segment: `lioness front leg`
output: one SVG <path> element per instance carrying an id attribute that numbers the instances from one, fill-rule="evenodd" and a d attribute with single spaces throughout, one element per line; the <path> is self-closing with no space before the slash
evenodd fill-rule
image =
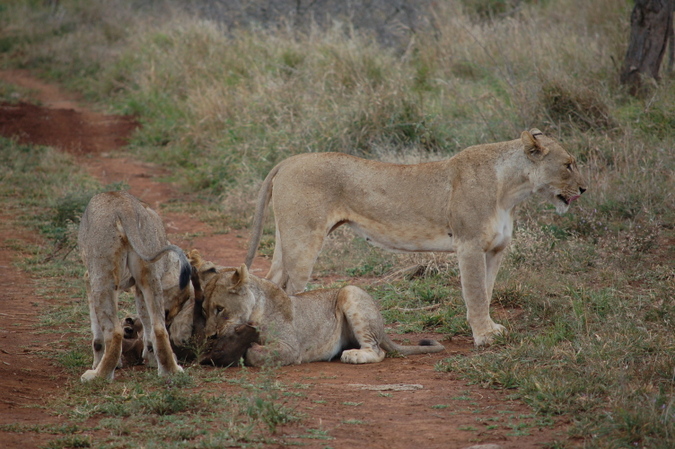
<path id="1" fill-rule="evenodd" d="M 489 312 L 490 299 L 488 295 L 488 287 L 486 255 L 481 249 L 474 246 L 459 247 L 457 252 L 459 264 L 463 297 L 467 308 L 467 319 L 471 327 L 475 345 L 480 346 L 492 343 L 494 336 L 506 331 L 505 327 L 494 322 L 491 318 Z"/>
<path id="2" fill-rule="evenodd" d="M 254 342 L 246 352 L 245 357 L 245 364 L 249 366 L 258 367 L 266 365 L 289 365 L 301 363 L 301 358 L 296 345 L 291 345 L 281 342 L 270 344 L 266 344 L 262 345 Z"/>
<path id="3" fill-rule="evenodd" d="M 497 251 L 490 251 L 486 253 L 486 272 L 487 292 L 488 302 L 491 303 L 492 296 L 495 282 L 501 263 L 504 253 L 504 249 Z"/>

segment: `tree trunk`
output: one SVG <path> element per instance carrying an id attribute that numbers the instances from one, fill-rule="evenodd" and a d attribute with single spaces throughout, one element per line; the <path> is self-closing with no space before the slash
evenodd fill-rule
<path id="1" fill-rule="evenodd" d="M 668 41 L 672 34 L 673 23 L 672 18 L 675 5 L 675 0 L 635 0 L 635 5 L 631 15 L 631 27 L 630 40 L 624 64 L 620 78 L 621 83 L 628 86 L 630 93 L 636 95 L 642 88 L 642 76 L 649 76 L 657 80 L 659 79 L 659 72 L 666 50 Z"/>

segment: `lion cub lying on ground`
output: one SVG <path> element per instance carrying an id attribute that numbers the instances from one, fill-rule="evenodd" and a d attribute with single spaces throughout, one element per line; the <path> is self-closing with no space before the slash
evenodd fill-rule
<path id="1" fill-rule="evenodd" d="M 366 292 L 356 286 L 312 291 L 290 296 L 274 283 L 250 274 L 244 264 L 239 268 L 223 268 L 202 260 L 198 253 L 190 252 L 191 263 L 196 266 L 204 293 L 203 311 L 206 317 L 205 332 L 207 336 L 217 336 L 217 340 L 232 338 L 234 334 L 242 332 L 242 326 L 251 324 L 258 328 L 259 340 L 246 351 L 245 364 L 252 366 L 260 366 L 268 363 L 286 365 L 330 360 L 342 352 L 341 362 L 359 364 L 381 362 L 385 357 L 385 352 L 397 352 L 403 355 L 434 353 L 445 350 L 442 344 L 431 340 L 424 340 L 417 346 L 403 346 L 395 343 L 384 333 L 384 322 L 374 301 Z"/>

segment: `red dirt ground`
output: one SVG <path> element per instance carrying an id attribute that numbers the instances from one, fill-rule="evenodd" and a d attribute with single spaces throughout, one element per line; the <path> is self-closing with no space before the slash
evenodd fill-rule
<path id="1" fill-rule="evenodd" d="M 306 428 L 323 430 L 334 439 L 328 441 L 304 439 L 295 441 L 308 448 L 441 448 L 450 449 L 490 443 L 513 449 L 541 448 L 544 443 L 565 440 L 565 422 L 550 428 L 529 428 L 529 435 L 515 436 L 513 430 L 503 425 L 493 430 L 486 419 L 497 416 L 505 424 L 505 416 L 529 415 L 531 411 L 520 403 L 509 400 L 506 393 L 469 385 L 454 374 L 434 371 L 434 364 L 452 354 L 470 354 L 472 342 L 462 337 L 443 341 L 447 352 L 435 355 L 385 359 L 380 365 L 348 366 L 337 362 L 308 364 L 282 368 L 276 374 L 282 383 L 310 385 L 297 403 L 297 410 L 306 416 L 301 423 L 282 427 L 279 433 L 291 441 Z M 181 196 L 171 184 L 156 181 L 164 172 L 162 168 L 126 157 L 119 150 L 137 125 L 132 118 L 106 115 L 91 111 L 74 96 L 41 81 L 24 71 L 0 71 L 0 79 L 33 90 L 42 106 L 28 104 L 0 105 L 0 134 L 17 138 L 20 142 L 54 146 L 75 155 L 76 161 L 104 184 L 123 181 L 130 185 L 130 191 L 157 209 L 164 201 Z M 38 304 L 46 300 L 35 293 L 36 286 L 29 276 L 13 266 L 16 254 L 12 240 L 38 242 L 40 237 L 25 229 L 18 229 L 8 218 L 13 212 L 3 205 L 0 217 L 0 275 L 2 279 L 0 322 L 0 425 L 29 425 L 62 422 L 61 418 L 45 411 L 41 405 L 66 393 L 65 384 L 73 379 L 43 354 L 55 351 L 53 337 L 38 333 Z M 224 234 L 188 214 L 162 213 L 170 239 L 184 248 L 198 248 L 206 258 L 223 265 L 239 265 L 244 259 L 246 239 L 233 233 Z M 54 437 L 35 432 L 18 433 L 1 428 L 0 448 L 22 448 L 43 446 Z M 446 336 L 429 334 L 392 335 L 395 340 L 429 337 L 441 340 Z M 263 275 L 269 265 L 267 260 L 259 257 L 252 268 Z M 379 391 L 374 388 L 403 384 L 409 389 Z M 116 382 L 124 382 L 125 375 L 123 369 L 116 375 Z"/>

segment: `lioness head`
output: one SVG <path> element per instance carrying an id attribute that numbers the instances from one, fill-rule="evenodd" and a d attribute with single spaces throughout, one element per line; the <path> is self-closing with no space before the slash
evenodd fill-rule
<path id="1" fill-rule="evenodd" d="M 586 183 L 578 169 L 575 158 L 571 155 L 555 140 L 546 136 L 536 128 L 522 133 L 521 138 L 527 158 L 534 164 L 535 168 L 530 177 L 537 187 L 537 191 L 548 197 L 552 204 L 556 207 L 556 211 L 561 214 L 567 211 L 571 203 L 587 190 Z"/>
<path id="2" fill-rule="evenodd" d="M 206 318 L 205 335 L 210 338 L 227 334 L 240 325 L 250 323 L 253 314 L 256 300 L 254 295 L 249 288 L 249 274 L 245 264 L 238 268 L 219 267 L 212 263 L 203 260 L 197 251 L 193 250 L 189 254 L 190 263 L 197 268 L 204 295 L 203 308 L 203 313 Z"/>

